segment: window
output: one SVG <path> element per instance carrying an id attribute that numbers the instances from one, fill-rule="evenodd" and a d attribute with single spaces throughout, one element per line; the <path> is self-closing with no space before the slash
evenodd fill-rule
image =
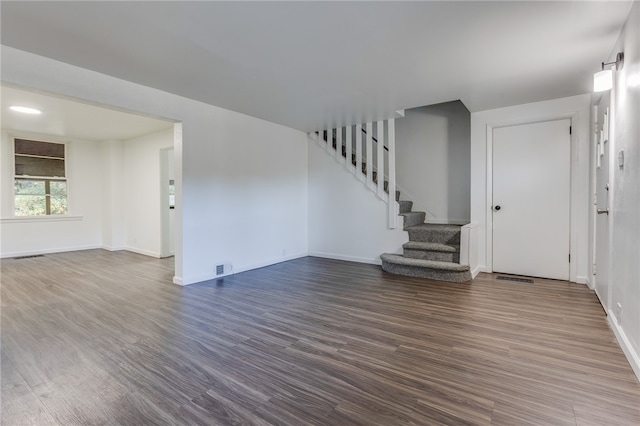
<path id="1" fill-rule="evenodd" d="M 64 144 L 21 139 L 14 139 L 15 159 L 14 193 L 15 197 L 15 216 L 21 216 L 66 215 L 68 210 L 67 201 L 67 186 Z"/>

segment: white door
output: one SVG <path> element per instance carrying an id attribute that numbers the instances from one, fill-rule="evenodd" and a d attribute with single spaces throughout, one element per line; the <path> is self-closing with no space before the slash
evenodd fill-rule
<path id="1" fill-rule="evenodd" d="M 569 280 L 570 224 L 570 119 L 551 121 L 498 128 L 493 130 L 493 270 L 497 272 L 565 280 Z"/>
<path id="2" fill-rule="evenodd" d="M 609 269 L 608 263 L 609 247 L 609 219 L 608 215 L 609 203 L 609 147 L 608 126 L 604 125 L 605 117 L 608 113 L 609 101 L 609 95 L 608 93 L 603 96 L 598 106 L 596 145 L 596 204 L 598 213 L 596 217 L 595 281 L 595 291 L 605 311 L 608 311 Z"/>

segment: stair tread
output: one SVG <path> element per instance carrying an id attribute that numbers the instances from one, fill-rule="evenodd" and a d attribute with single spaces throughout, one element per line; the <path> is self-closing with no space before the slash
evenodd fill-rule
<path id="1" fill-rule="evenodd" d="M 462 225 L 447 224 L 427 223 L 422 224 L 414 225 L 407 229 L 416 229 L 416 230 L 420 229 L 431 230 L 456 231 L 460 231 Z"/>
<path id="2" fill-rule="evenodd" d="M 399 215 L 404 216 L 420 215 L 425 214 L 426 216 L 426 213 L 425 212 L 417 211 L 411 211 L 407 212 L 400 212 Z"/>
<path id="3" fill-rule="evenodd" d="M 403 245 L 404 249 L 422 250 L 429 251 L 435 251 L 455 253 L 455 252 L 459 251 L 459 246 L 439 243 L 429 242 L 413 241 L 409 241 Z"/>
<path id="4" fill-rule="evenodd" d="M 459 272 L 470 271 L 469 265 L 461 265 L 456 263 L 439 261 L 428 260 L 411 258 L 407 258 L 401 255 L 384 253 L 380 256 L 383 261 L 400 265 L 442 270 Z"/>

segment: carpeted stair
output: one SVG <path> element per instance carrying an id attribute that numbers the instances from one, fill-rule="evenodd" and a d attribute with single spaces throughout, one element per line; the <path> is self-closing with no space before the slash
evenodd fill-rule
<path id="1" fill-rule="evenodd" d="M 426 278 L 436 280 L 456 282 L 466 282 L 471 280 L 471 275 L 469 265 L 459 265 L 460 253 L 460 240 L 461 226 L 457 225 L 424 223 L 426 213 L 412 211 L 413 203 L 409 201 L 399 201 L 400 207 L 400 215 L 404 217 L 404 229 L 408 232 L 410 241 L 403 245 L 403 255 L 395 254 L 381 254 L 382 269 L 386 272 L 402 275 Z"/>
<path id="2" fill-rule="evenodd" d="M 404 217 L 404 228 L 409 234 L 409 242 L 403 245 L 403 255 L 391 254 L 381 254 L 382 268 L 385 272 L 444 281 L 462 282 L 471 281 L 471 276 L 468 265 L 459 265 L 460 253 L 460 226 L 425 223 L 426 213 L 412 210 L 413 201 L 400 201 L 400 191 L 395 191 L 395 198 L 399 205 L 399 215 Z M 340 150 L 345 161 L 350 161 L 352 165 L 357 167 L 357 157 L 353 152 L 349 157 L 345 144 L 338 148 L 335 132 L 330 131 L 317 132 L 319 139 L 325 141 L 336 150 Z M 371 170 L 373 184 L 378 185 L 378 174 L 376 170 Z M 367 162 L 361 162 L 360 173 L 367 175 Z M 384 179 L 383 186 L 384 192 L 389 193 L 388 182 Z"/>

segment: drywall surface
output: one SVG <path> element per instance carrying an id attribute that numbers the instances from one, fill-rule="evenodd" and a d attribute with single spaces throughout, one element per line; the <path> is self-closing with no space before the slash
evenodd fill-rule
<path id="1" fill-rule="evenodd" d="M 309 138 L 309 255 L 368 263 L 380 264 L 379 254 L 401 252 L 403 243 L 408 241 L 408 234 L 400 228 L 388 229 L 388 206 L 342 165 L 315 141 Z"/>
<path id="2" fill-rule="evenodd" d="M 610 204 L 610 295 L 611 306 L 609 306 L 610 321 L 639 379 L 640 377 L 640 178 L 640 2 L 635 2 L 621 35 L 610 55 L 609 61 L 615 61 L 616 52 L 624 52 L 624 65 L 622 69 L 615 72 L 614 88 L 611 93 L 612 115 L 610 146 L 611 159 Z M 625 153 L 622 166 L 618 159 L 621 152 Z"/>
<path id="3" fill-rule="evenodd" d="M 160 258 L 161 248 L 161 209 L 166 203 L 161 203 L 160 158 L 160 150 L 173 147 L 173 129 L 159 132 L 124 141 L 124 162 L 123 173 L 125 184 L 123 189 L 125 202 L 120 208 L 124 209 L 126 217 L 126 249 L 132 251 Z"/>
<path id="4" fill-rule="evenodd" d="M 445 223 L 468 223 L 470 216 L 470 114 L 467 108 L 459 101 L 445 103 L 406 110 L 405 117 L 396 120 L 396 171 L 397 185 L 402 192 L 402 199 L 414 201 L 414 210 L 427 212 L 427 221 Z"/>
<path id="5" fill-rule="evenodd" d="M 1 191 L 1 224 L 2 230 L 1 257 L 12 257 L 25 255 L 58 252 L 100 247 L 102 238 L 101 232 L 102 218 L 100 169 L 100 148 L 97 142 L 63 139 L 2 129 L 1 164 L 2 184 Z M 56 142 L 67 142 L 66 166 L 68 183 L 68 217 L 64 218 L 57 217 L 29 218 L 14 217 L 13 209 L 13 136 Z"/>
<path id="6" fill-rule="evenodd" d="M 2 81 L 9 83 L 180 122 L 175 131 L 179 137 L 173 141 L 176 166 L 176 269 L 174 283 L 187 284 L 215 278 L 215 266 L 221 263 L 232 263 L 235 272 L 307 255 L 307 138 L 305 133 L 217 107 L 8 47 L 2 46 Z"/>
<path id="7" fill-rule="evenodd" d="M 102 231 L 102 247 L 109 250 L 121 250 L 125 248 L 126 244 L 126 217 L 128 210 L 125 197 L 124 158 L 124 141 L 114 140 L 109 141 L 104 141 L 100 143 L 102 163 L 102 204 L 103 208 Z"/>
<path id="8" fill-rule="evenodd" d="M 571 143 L 571 252 L 570 277 L 572 281 L 586 283 L 588 270 L 589 178 L 590 103 L 590 95 L 586 94 L 577 96 L 479 112 L 471 114 L 471 222 L 478 225 L 478 261 L 482 271 L 490 272 L 492 267 L 491 198 L 491 188 L 488 184 L 492 175 L 491 162 L 492 129 L 497 127 L 537 122 L 562 118 L 571 118 L 573 127 Z M 550 206 L 541 206 L 541 208 L 550 208 Z"/>

